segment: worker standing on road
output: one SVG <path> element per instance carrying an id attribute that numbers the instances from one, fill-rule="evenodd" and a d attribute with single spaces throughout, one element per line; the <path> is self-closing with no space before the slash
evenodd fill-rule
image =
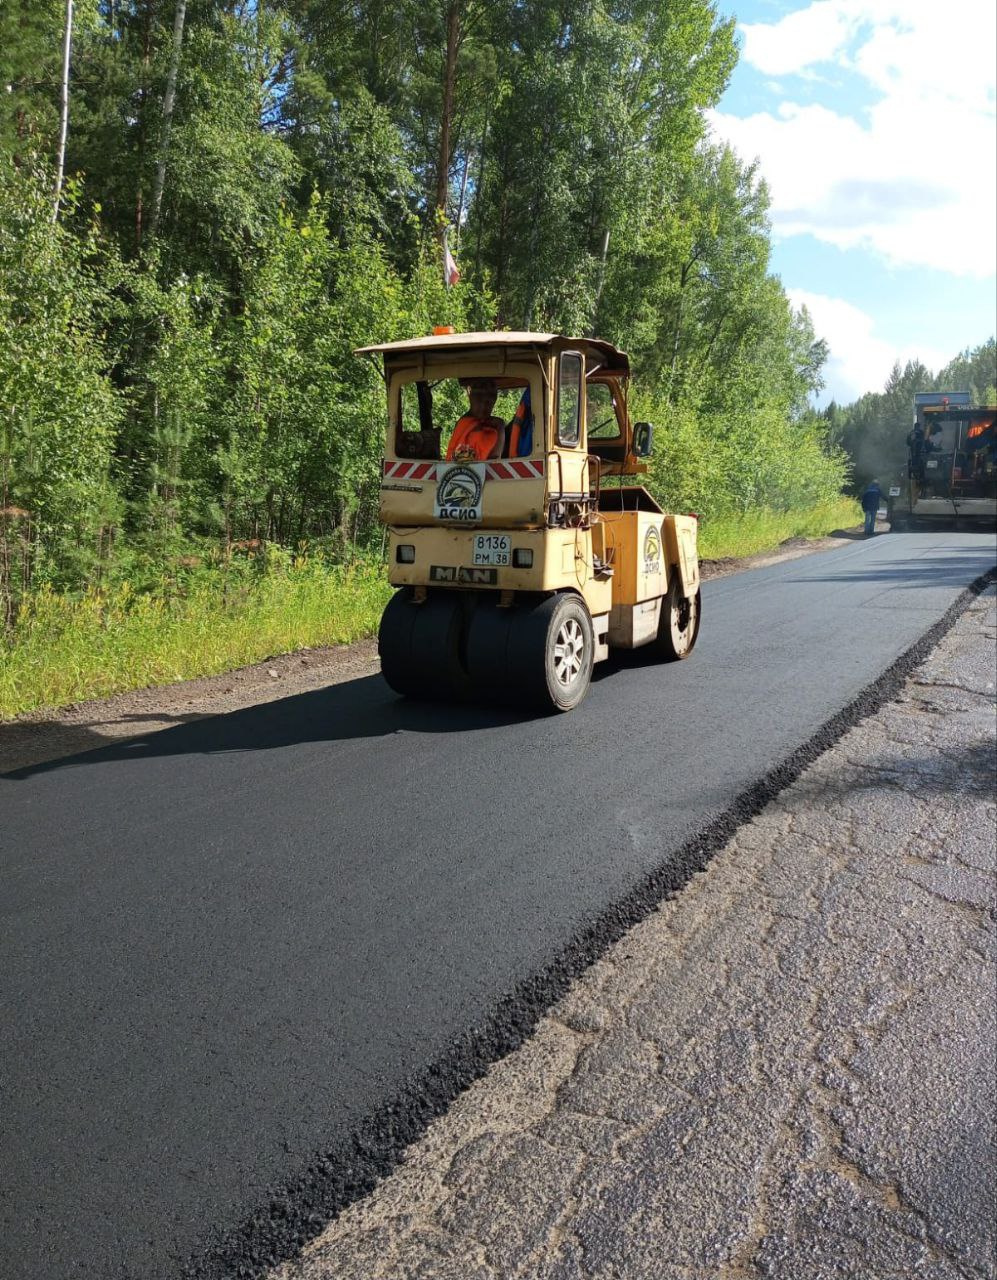
<path id="1" fill-rule="evenodd" d="M 860 499 L 865 518 L 865 537 L 874 535 L 876 518 L 882 497 L 882 493 L 877 480 L 873 479 L 863 492 Z"/>

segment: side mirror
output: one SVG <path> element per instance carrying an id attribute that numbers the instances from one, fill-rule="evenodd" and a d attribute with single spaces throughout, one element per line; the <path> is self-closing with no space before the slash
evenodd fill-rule
<path id="1" fill-rule="evenodd" d="M 653 439 L 653 428 L 650 422 L 639 422 L 634 425 L 632 440 L 632 453 L 635 457 L 642 458 L 647 457 L 651 454 Z"/>

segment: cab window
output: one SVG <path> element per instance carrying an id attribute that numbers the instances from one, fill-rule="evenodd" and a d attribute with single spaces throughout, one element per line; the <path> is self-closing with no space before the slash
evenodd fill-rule
<path id="1" fill-rule="evenodd" d="M 578 353 L 566 352 L 561 355 L 558 397 L 558 444 L 565 447 L 577 447 L 580 437 L 581 392 L 582 384 L 582 359 Z"/>
<path id="2" fill-rule="evenodd" d="M 415 380 L 402 384 L 399 390 L 397 418 L 394 435 L 396 456 L 401 459 L 437 460 L 445 457 L 457 422 L 470 411 L 470 383 L 476 380 L 470 376 L 460 379 L 451 377 L 433 380 Z M 532 412 L 528 395 L 529 385 L 523 377 L 500 376 L 486 379 L 493 383 L 494 402 L 489 416 L 505 425 L 499 457 L 528 456 L 533 452 Z"/>
<path id="3" fill-rule="evenodd" d="M 621 432 L 616 413 L 616 402 L 611 386 L 605 383 L 591 382 L 586 385 L 586 410 L 587 436 L 589 440 L 612 440 L 619 439 Z"/>

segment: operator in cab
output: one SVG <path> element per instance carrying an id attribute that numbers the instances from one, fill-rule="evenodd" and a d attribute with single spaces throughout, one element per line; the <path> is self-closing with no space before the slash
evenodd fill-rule
<path id="1" fill-rule="evenodd" d="M 468 381 L 469 412 L 459 419 L 447 447 L 446 461 L 469 462 L 500 458 L 505 440 L 505 423 L 492 413 L 497 399 L 497 387 L 494 379 L 476 378 Z"/>

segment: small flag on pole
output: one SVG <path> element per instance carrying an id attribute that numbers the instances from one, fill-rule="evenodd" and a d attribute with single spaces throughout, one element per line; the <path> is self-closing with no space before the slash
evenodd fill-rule
<path id="1" fill-rule="evenodd" d="M 456 284 L 460 278 L 460 272 L 449 247 L 448 236 L 448 228 L 445 228 L 443 237 L 444 259 L 444 275 L 446 286 L 449 288 Z"/>

